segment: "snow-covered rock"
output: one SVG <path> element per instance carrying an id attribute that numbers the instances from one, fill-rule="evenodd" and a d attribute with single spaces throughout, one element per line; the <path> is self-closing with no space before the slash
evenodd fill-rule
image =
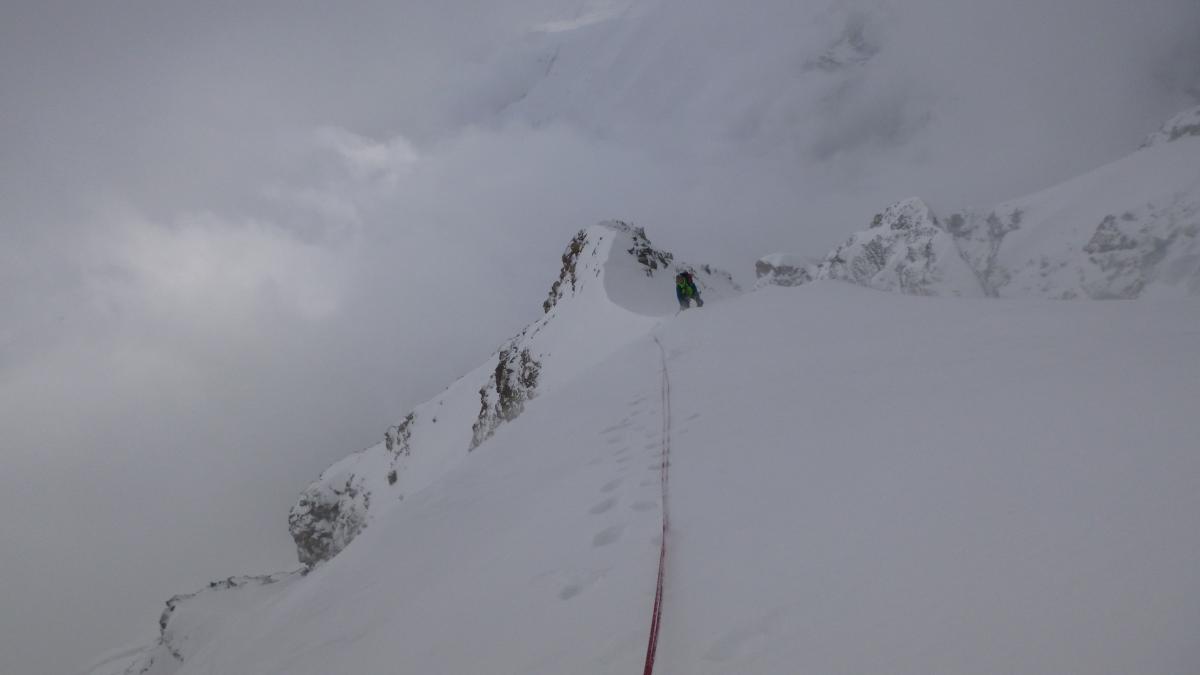
<path id="1" fill-rule="evenodd" d="M 784 253 L 775 253 L 759 258 L 755 265 L 756 280 L 755 289 L 770 285 L 785 286 L 796 286 L 813 280 L 819 261 L 810 260 L 796 255 Z"/>
<path id="2" fill-rule="evenodd" d="M 673 254 L 653 247 L 642 228 L 610 220 L 580 231 L 571 239 L 563 253 L 561 271 L 542 306 L 546 314 L 499 347 L 488 362 L 470 372 L 430 401 L 418 406 L 385 433 L 384 441 L 335 463 L 302 493 L 289 515 L 289 525 L 301 563 L 310 566 L 333 557 L 343 550 L 370 522 L 375 512 L 428 485 L 492 437 L 502 425 L 520 416 L 529 400 L 554 388 L 648 330 L 660 317 L 677 311 L 672 278 L 679 269 L 692 271 L 705 299 L 727 298 L 740 292 L 729 273 L 707 266 L 677 262 Z"/>
<path id="3" fill-rule="evenodd" d="M 984 294 L 974 272 L 958 252 L 953 236 L 944 229 L 926 204 L 918 198 L 911 198 L 892 205 L 876 216 L 869 229 L 856 233 L 829 254 L 819 265 L 815 278 L 847 281 L 879 290 L 894 291 L 912 295 L 980 296 Z"/>
<path id="4" fill-rule="evenodd" d="M 1157 145 L 1174 141 L 1189 136 L 1200 136 L 1200 106 L 1180 113 L 1164 124 L 1161 129 L 1149 135 L 1142 144 L 1142 148 L 1152 147 Z"/>

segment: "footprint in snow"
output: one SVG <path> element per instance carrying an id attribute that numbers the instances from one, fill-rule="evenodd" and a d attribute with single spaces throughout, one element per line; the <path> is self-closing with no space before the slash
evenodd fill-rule
<path id="1" fill-rule="evenodd" d="M 622 479 L 618 478 L 610 481 L 603 486 L 602 485 L 601 491 L 607 493 L 611 492 L 621 485 Z"/>
<path id="2" fill-rule="evenodd" d="M 628 420 L 623 420 L 621 423 L 608 427 L 598 432 L 600 435 L 604 435 L 624 430 L 629 426 Z"/>
<path id="3" fill-rule="evenodd" d="M 610 510 L 615 505 L 617 501 L 615 497 L 609 497 L 598 503 L 589 509 L 589 514 L 596 515 L 602 514 Z"/>
<path id="4" fill-rule="evenodd" d="M 593 547 L 599 547 L 611 544 L 619 539 L 624 529 L 624 525 L 614 525 L 603 530 L 596 534 L 593 539 Z"/>
<path id="5" fill-rule="evenodd" d="M 608 569 L 601 569 L 588 572 L 558 572 L 553 574 L 564 583 L 557 593 L 559 600 L 566 601 L 576 597 L 606 575 Z"/>

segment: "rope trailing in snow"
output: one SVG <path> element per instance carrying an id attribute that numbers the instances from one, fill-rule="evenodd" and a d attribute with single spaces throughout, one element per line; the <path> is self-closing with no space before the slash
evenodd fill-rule
<path id="1" fill-rule="evenodd" d="M 667 544 L 667 536 L 669 528 L 668 491 L 669 464 L 671 440 L 671 429 L 670 382 L 665 349 L 657 336 L 653 338 L 660 351 L 661 363 L 662 430 L 661 435 L 661 473 L 662 531 L 656 591 L 644 669 L 644 675 L 652 675 L 654 666 L 662 615 Z"/>

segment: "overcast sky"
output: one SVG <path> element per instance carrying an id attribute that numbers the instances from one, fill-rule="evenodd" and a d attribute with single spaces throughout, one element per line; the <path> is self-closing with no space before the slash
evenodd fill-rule
<path id="1" fill-rule="evenodd" d="M 892 200 L 916 194 L 942 209 L 986 205 L 1044 187 L 1129 152 L 1168 115 L 1200 101 L 1200 6 L 1193 0 L 818 1 L 574 0 L 355 2 L 9 2 L 0 7 L 0 566 L 0 673 L 60 675 L 153 629 L 163 600 L 215 578 L 295 566 L 285 515 L 297 492 L 329 462 L 379 439 L 386 426 L 488 356 L 493 347 L 536 317 L 566 241 L 579 228 L 609 217 L 633 220 L 686 259 L 726 266 L 746 282 L 756 256 L 780 249 L 818 256 Z"/>

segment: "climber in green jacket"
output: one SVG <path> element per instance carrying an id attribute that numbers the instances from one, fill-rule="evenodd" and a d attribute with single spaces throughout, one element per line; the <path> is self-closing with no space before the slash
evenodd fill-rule
<path id="1" fill-rule="evenodd" d="M 703 300 L 701 299 L 699 290 L 695 283 L 691 272 L 684 271 L 676 275 L 676 295 L 679 302 L 681 311 L 688 308 L 691 300 L 695 301 L 697 307 L 703 307 Z"/>

